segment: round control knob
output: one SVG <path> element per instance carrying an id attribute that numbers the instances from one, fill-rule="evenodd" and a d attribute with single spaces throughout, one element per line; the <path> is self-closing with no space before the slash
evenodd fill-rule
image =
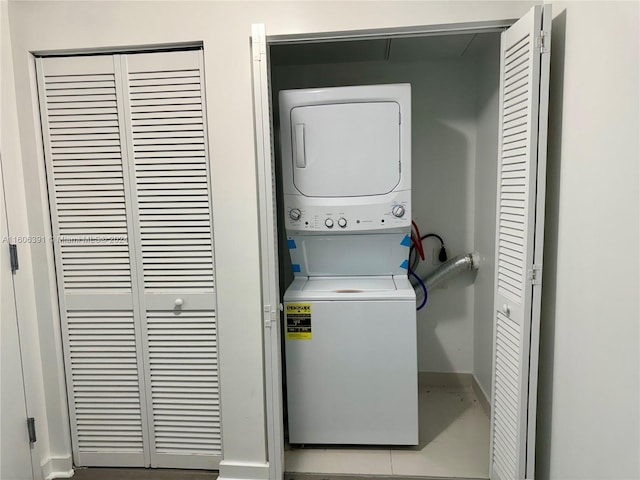
<path id="1" fill-rule="evenodd" d="M 396 217 L 400 218 L 401 217 L 405 214 L 405 207 L 402 205 L 395 205 L 392 209 L 392 214 Z"/>
<path id="2" fill-rule="evenodd" d="M 334 221 L 330 218 L 328 218 L 325 220 L 325 224 L 327 228 L 333 228 L 334 224 Z"/>
<path id="3" fill-rule="evenodd" d="M 297 208 L 294 208 L 289 211 L 289 216 L 291 220 L 296 221 L 300 219 L 301 215 L 301 210 Z"/>
<path id="4" fill-rule="evenodd" d="M 341 228 L 345 228 L 347 225 L 347 220 L 345 218 L 342 218 L 338 219 L 338 224 Z"/>

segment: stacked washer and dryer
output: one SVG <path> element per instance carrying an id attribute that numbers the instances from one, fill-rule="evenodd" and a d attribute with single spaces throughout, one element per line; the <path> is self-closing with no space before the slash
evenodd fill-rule
<path id="1" fill-rule="evenodd" d="M 415 292 L 408 279 L 408 258 L 411 241 L 411 93 L 409 84 L 382 85 L 280 91 L 281 136 L 285 226 L 294 279 L 284 295 L 286 375 L 288 408 L 289 442 L 293 444 L 343 444 L 416 445 L 418 440 L 417 346 Z"/>

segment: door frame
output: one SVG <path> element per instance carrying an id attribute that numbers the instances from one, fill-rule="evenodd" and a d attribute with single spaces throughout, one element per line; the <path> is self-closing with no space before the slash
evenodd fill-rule
<path id="1" fill-rule="evenodd" d="M 544 4 L 541 9 L 542 21 L 541 29 L 545 34 L 545 43 L 540 61 L 539 98 L 538 120 L 536 181 L 535 228 L 533 246 L 533 265 L 540 266 L 540 277 L 542 274 L 543 256 L 547 166 L 547 153 L 549 102 L 551 34 L 552 26 L 552 4 Z M 533 343 L 539 348 L 535 351 L 530 350 L 528 393 L 526 471 L 527 478 L 533 479 L 535 474 L 535 453 L 538 393 L 539 350 L 542 297 L 542 278 L 538 278 L 537 283 L 533 285 L 532 294 L 532 314 L 531 335 L 529 349 Z M 535 376 L 530 375 L 533 370 Z"/>
<path id="2" fill-rule="evenodd" d="M 280 45 L 375 39 L 387 39 L 458 34 L 503 32 L 519 19 L 504 19 L 491 21 L 457 23 L 329 32 L 321 32 L 275 35 L 267 35 L 265 24 L 253 24 L 251 33 L 252 77 L 258 201 L 261 280 L 261 290 L 263 310 L 263 341 L 265 388 L 265 401 L 269 474 L 269 480 L 281 480 L 285 471 L 284 456 L 284 422 L 281 355 L 282 343 L 280 319 L 276 309 L 282 310 L 279 282 L 277 219 L 275 192 L 274 132 L 271 113 L 271 96 L 269 50 L 271 46 Z M 528 435 L 535 440 L 535 430 Z"/>
<path id="3" fill-rule="evenodd" d="M 3 319 L 3 321 L 11 321 L 15 326 L 17 337 L 17 351 L 19 363 L 16 373 L 21 382 L 21 388 L 24 400 L 24 421 L 25 434 L 27 430 L 27 418 L 31 417 L 34 409 L 29 400 L 31 396 L 27 385 L 24 348 L 23 349 L 24 333 L 21 336 L 21 324 L 18 312 L 17 298 L 15 284 L 15 272 L 10 272 L 4 271 L 1 275 L 11 277 L 9 288 L 2 286 L 11 292 L 12 305 L 9 307 L 12 312 L 13 318 L 7 319 Z M 6 192 L 2 157 L 2 153 L 0 150 L 0 215 L 2 216 L 3 236 L 6 236 L 6 243 L 4 237 L 1 248 L 6 249 L 10 243 L 18 246 L 18 241 L 11 242 L 11 228 L 9 224 L 7 195 Z M 38 441 L 24 445 L 29 451 L 29 463 L 28 468 L 30 471 L 32 479 L 40 478 L 39 452 Z"/>

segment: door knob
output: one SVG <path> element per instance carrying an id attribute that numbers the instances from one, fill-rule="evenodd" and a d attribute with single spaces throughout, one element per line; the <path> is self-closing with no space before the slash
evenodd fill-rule
<path id="1" fill-rule="evenodd" d="M 183 305 L 183 300 L 181 298 L 177 298 L 174 303 L 175 305 L 175 306 L 179 307 Z"/>
<path id="2" fill-rule="evenodd" d="M 510 315 L 510 309 L 509 305 L 505 304 L 504 304 L 502 308 L 505 315 L 508 316 Z"/>

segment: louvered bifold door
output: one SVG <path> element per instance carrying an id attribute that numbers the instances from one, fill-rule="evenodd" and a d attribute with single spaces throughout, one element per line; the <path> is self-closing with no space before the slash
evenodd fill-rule
<path id="1" fill-rule="evenodd" d="M 124 135 L 118 101 L 118 80 L 113 56 L 103 56 L 38 59 L 38 82 L 56 265 L 75 464 L 83 466 L 146 466 L 149 458 L 145 438 L 147 434 L 140 326 L 137 320 L 139 307 L 132 278 L 137 276 L 132 246 L 135 237 L 131 229 L 133 222 L 127 185 L 129 180 L 124 158 Z"/>
<path id="2" fill-rule="evenodd" d="M 491 426 L 491 478 L 503 480 L 533 478 L 535 418 L 541 270 L 544 208 L 544 182 L 546 158 L 546 125 L 548 81 L 548 53 L 544 53 L 542 30 L 549 33 L 550 23 L 543 24 L 543 7 L 536 7 L 502 34 L 500 96 L 500 133 L 498 175 L 496 269 L 494 333 L 494 359 Z"/>
<path id="3" fill-rule="evenodd" d="M 126 83 L 125 100 L 129 107 L 126 114 L 127 129 L 132 132 L 128 147 L 137 223 L 139 269 L 141 273 L 139 290 L 144 308 L 142 320 L 146 333 L 145 348 L 147 362 L 149 420 L 151 437 L 151 465 L 157 467 L 200 468 L 217 468 L 221 457 L 220 419 L 213 259 L 212 218 L 204 103 L 202 50 L 122 55 L 123 75 Z"/>

